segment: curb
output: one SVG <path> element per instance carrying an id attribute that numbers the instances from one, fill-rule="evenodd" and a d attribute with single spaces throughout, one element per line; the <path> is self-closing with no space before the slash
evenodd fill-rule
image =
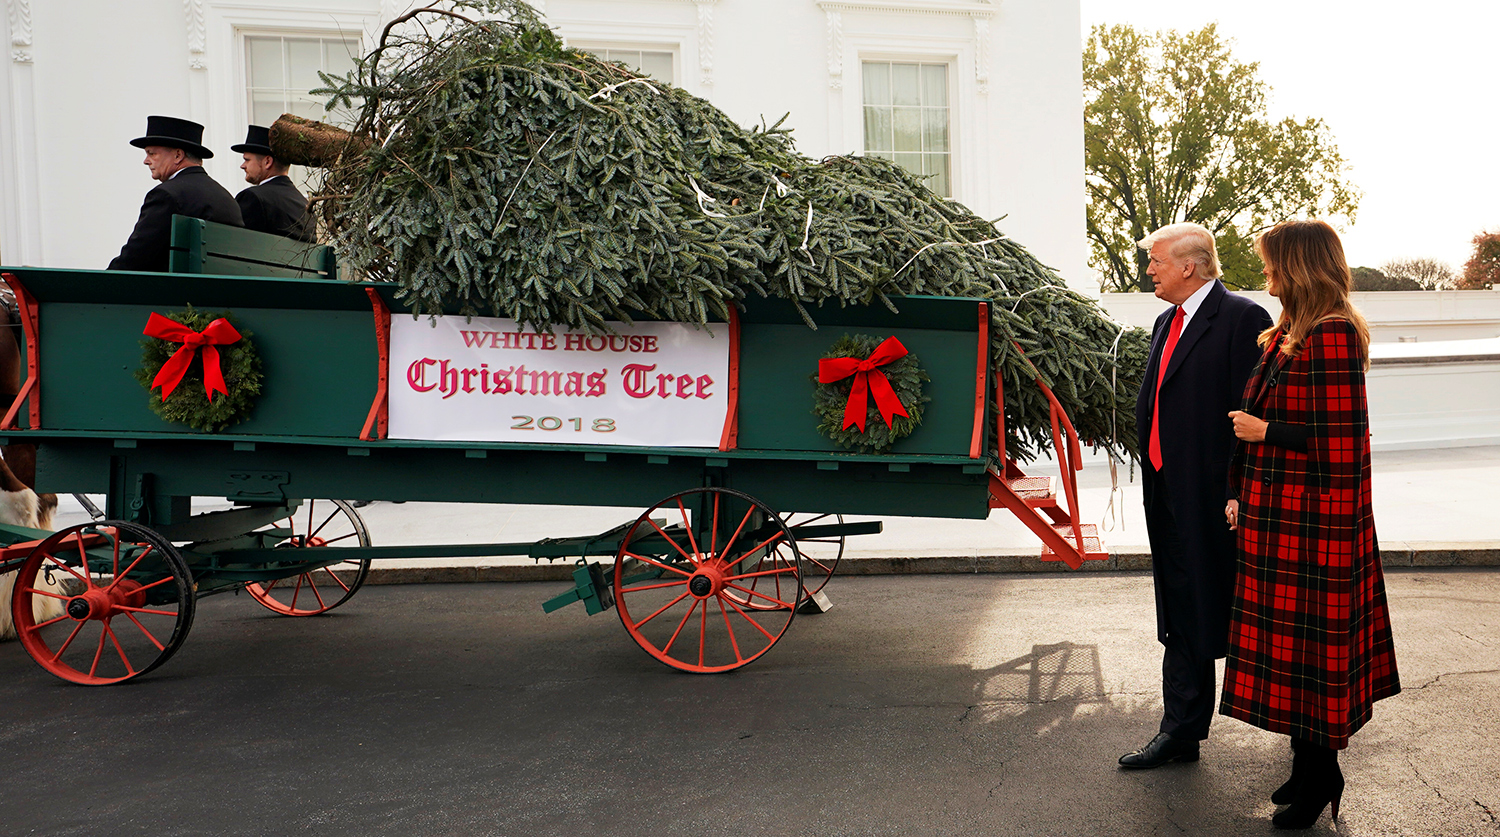
<path id="1" fill-rule="evenodd" d="M 836 573 L 843 576 L 1005 573 L 1072 573 L 1062 561 L 1043 561 L 1033 549 L 985 556 L 883 557 L 849 557 L 840 562 Z M 381 567 L 378 562 L 372 566 L 366 584 L 470 583 L 571 581 L 574 562 L 561 560 L 552 563 L 524 564 L 406 567 Z M 1386 543 L 1380 548 L 1383 567 L 1416 569 L 1500 567 L 1500 541 L 1466 542 L 1415 541 Z M 1085 562 L 1078 572 L 1138 572 L 1151 570 L 1151 553 L 1144 551 L 1113 551 L 1107 559 Z"/>

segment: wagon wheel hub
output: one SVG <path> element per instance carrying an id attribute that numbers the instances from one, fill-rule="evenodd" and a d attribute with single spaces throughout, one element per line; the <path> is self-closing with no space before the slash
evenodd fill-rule
<path id="1" fill-rule="evenodd" d="M 90 600 L 87 596 L 78 596 L 69 601 L 66 609 L 69 616 L 75 620 L 80 621 L 88 620 L 93 610 Z"/>
<path id="2" fill-rule="evenodd" d="M 717 594 L 725 586 L 724 573 L 720 567 L 709 565 L 704 565 L 689 579 L 688 586 L 689 592 L 698 599 L 707 599 Z"/>
<path id="3" fill-rule="evenodd" d="M 130 579 L 122 579 L 108 587 L 95 587 L 69 600 L 66 606 L 67 615 L 77 621 L 85 621 L 91 619 L 106 620 L 126 608 L 139 608 L 144 606 L 146 598 L 140 584 Z"/>

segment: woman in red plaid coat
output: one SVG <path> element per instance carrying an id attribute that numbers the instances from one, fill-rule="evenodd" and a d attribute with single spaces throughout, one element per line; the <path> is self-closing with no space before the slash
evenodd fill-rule
<path id="1" fill-rule="evenodd" d="M 1400 692 L 1372 510 L 1365 375 L 1369 362 L 1367 323 L 1349 301 L 1351 277 L 1335 230 L 1322 221 L 1290 221 L 1264 232 L 1256 242 L 1270 293 L 1283 304 L 1280 320 L 1259 339 L 1266 350 L 1247 385 L 1243 409 L 1230 414 L 1239 443 L 1231 468 L 1231 486 L 1238 494 L 1225 509 L 1230 525 L 1238 530 L 1239 562 L 1220 712 L 1292 739 L 1293 777 L 1272 795 L 1273 802 L 1292 805 L 1272 819 L 1281 828 L 1310 828 L 1330 803 L 1336 820 L 1344 784 L 1336 753 L 1371 716 L 1373 702 Z"/>

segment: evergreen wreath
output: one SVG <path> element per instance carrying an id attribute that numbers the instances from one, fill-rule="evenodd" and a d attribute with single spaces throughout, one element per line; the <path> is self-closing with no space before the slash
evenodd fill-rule
<path id="1" fill-rule="evenodd" d="M 239 331 L 241 338 L 232 344 L 217 346 L 221 369 L 228 394 L 220 393 L 210 402 L 205 391 L 202 348 L 196 351 L 184 376 L 164 402 L 160 390 L 151 383 L 163 366 L 183 344 L 152 337 L 142 340 L 142 366 L 133 373 L 137 381 L 150 392 L 149 403 L 152 410 L 165 421 L 180 423 L 201 431 L 216 432 L 246 420 L 262 387 L 261 361 L 251 341 L 252 333 L 237 324 L 233 315 L 227 311 L 208 313 L 197 311 L 190 304 L 186 310 L 166 313 L 165 317 L 199 332 L 216 319 L 224 318 Z"/>
<path id="2" fill-rule="evenodd" d="M 897 442 L 910 435 L 922 423 L 923 405 L 932 399 L 922 394 L 922 383 L 931 380 L 914 354 L 908 354 L 877 368 L 886 378 L 909 416 L 893 415 L 891 426 L 886 425 L 872 392 L 867 402 L 866 430 L 862 432 L 855 426 L 843 428 L 846 408 L 854 382 L 854 375 L 829 383 L 819 383 L 817 373 L 811 376 L 815 389 L 813 413 L 819 418 L 818 431 L 842 447 L 862 453 L 885 453 Z M 880 345 L 885 338 L 864 334 L 844 334 L 822 357 L 867 359 Z"/>

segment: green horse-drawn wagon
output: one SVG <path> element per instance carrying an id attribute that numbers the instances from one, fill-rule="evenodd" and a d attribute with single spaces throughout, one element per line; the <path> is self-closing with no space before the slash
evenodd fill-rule
<path id="1" fill-rule="evenodd" d="M 629 636 L 653 657 L 682 671 L 717 672 L 741 667 L 768 651 L 833 573 L 847 536 L 879 532 L 879 523 L 843 521 L 842 514 L 983 518 L 1000 506 L 1018 515 L 1044 541 L 1045 553 L 1073 565 L 1103 554 L 1095 532 L 1077 518 L 1078 439 L 1051 393 L 1065 507 L 1051 479 L 1025 476 L 1003 452 L 1003 394 L 989 361 L 986 302 L 971 299 L 914 297 L 898 299 L 899 315 L 881 307 L 820 310 L 815 332 L 782 300 L 751 301 L 732 321 L 701 330 L 675 323 L 621 323 L 612 335 L 529 333 L 509 321 L 453 316 L 421 320 L 399 313 L 395 286 L 338 282 L 331 252 L 179 218 L 171 274 L 5 268 L 24 326 L 25 384 L 0 429 L 0 443 L 38 445 L 38 489 L 106 495 L 104 519 L 53 533 L 0 526 L 0 571 L 19 571 L 10 606 L 21 643 L 42 668 L 74 683 L 114 683 L 146 673 L 171 657 L 189 633 L 197 597 L 243 589 L 278 614 L 323 614 L 352 597 L 378 558 L 512 555 L 577 560 L 576 587 L 545 607 L 582 601 L 591 613 L 615 607 Z M 641 516 L 602 533 L 530 543 L 374 547 L 354 507 L 336 498 L 645 507 Z M 922 365 L 920 423 L 883 452 L 849 452 L 821 432 L 813 409 L 819 363 L 842 334 L 897 343 Z M 258 392 L 224 430 L 195 430 L 163 407 L 210 382 L 222 359 L 220 403 L 248 384 L 233 369 L 258 365 Z M 182 356 L 179 392 L 171 393 L 141 344 L 147 324 Z M 852 359 L 844 387 L 869 393 L 871 414 L 891 419 L 877 363 Z M 228 315 L 233 331 L 160 324 L 188 310 Z M 229 510 L 190 514 L 194 496 L 225 496 Z"/>

